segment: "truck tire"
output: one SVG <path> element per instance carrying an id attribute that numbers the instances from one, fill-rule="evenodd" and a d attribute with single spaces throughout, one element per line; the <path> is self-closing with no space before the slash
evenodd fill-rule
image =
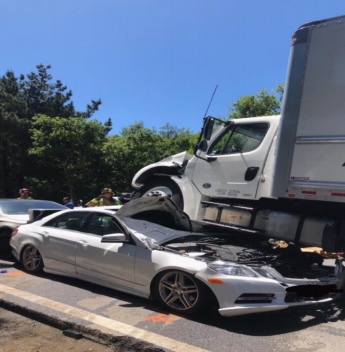
<path id="1" fill-rule="evenodd" d="M 158 195 L 165 195 L 172 199 L 179 208 L 183 211 L 184 203 L 183 196 L 181 191 L 179 187 L 175 182 L 170 179 L 166 178 L 158 178 L 153 180 L 146 184 L 138 190 L 137 190 L 132 199 L 137 199 L 142 197 Z"/>

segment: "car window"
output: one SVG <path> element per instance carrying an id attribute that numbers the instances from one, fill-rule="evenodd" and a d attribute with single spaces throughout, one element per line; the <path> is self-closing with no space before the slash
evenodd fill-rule
<path id="1" fill-rule="evenodd" d="M 110 215 L 95 213 L 90 220 L 86 229 L 85 232 L 101 236 L 108 234 L 123 233 L 123 231 L 119 226 L 114 218 Z"/>
<path id="2" fill-rule="evenodd" d="M 3 213 L 9 215 L 16 215 L 27 214 L 29 209 L 58 209 L 65 210 L 66 208 L 60 204 L 49 201 L 33 200 L 5 200 L 0 202 L 0 208 Z"/>
<path id="3" fill-rule="evenodd" d="M 88 212 L 68 212 L 55 218 L 49 221 L 42 226 L 47 227 L 52 227 L 56 228 L 69 230 L 80 231 L 82 228 L 84 224 L 86 219 L 90 213 Z"/>
<path id="4" fill-rule="evenodd" d="M 236 153 L 243 153 L 252 151 L 259 147 L 266 134 L 269 127 L 267 123 L 255 123 L 251 124 L 236 125 L 234 128 L 229 129 L 211 148 L 209 152 L 210 155 L 220 155 Z"/>

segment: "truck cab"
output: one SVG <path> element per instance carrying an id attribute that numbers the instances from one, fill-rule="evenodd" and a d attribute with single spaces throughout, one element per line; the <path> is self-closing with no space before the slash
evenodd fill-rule
<path id="1" fill-rule="evenodd" d="M 270 197 L 269 188 L 264 186 L 272 178 L 271 171 L 271 167 L 273 158 L 274 150 L 272 149 L 279 124 L 280 116 L 268 116 L 264 117 L 258 117 L 233 120 L 231 124 L 224 122 L 215 132 L 210 140 L 201 144 L 197 154 L 189 163 L 186 173 L 202 196 L 224 198 L 249 199 L 258 199 L 262 197 Z"/>

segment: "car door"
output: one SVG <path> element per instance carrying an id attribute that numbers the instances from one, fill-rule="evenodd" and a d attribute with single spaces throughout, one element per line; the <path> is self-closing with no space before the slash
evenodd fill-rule
<path id="1" fill-rule="evenodd" d="M 102 236 L 109 234 L 123 233 L 127 232 L 117 219 L 111 215 L 100 213 L 94 213 L 88 221 L 83 239 L 78 242 L 76 252 L 76 265 L 77 273 L 81 275 L 119 285 L 134 288 L 134 267 L 136 251 L 137 249 L 135 245 L 129 242 L 117 243 L 102 243 Z"/>
<path id="2" fill-rule="evenodd" d="M 207 153 L 200 153 L 204 158 L 207 157 L 212 160 L 208 162 L 198 158 L 193 175 L 193 182 L 202 194 L 212 197 L 235 197 L 251 199 L 255 197 L 260 175 L 269 146 L 271 138 L 264 138 L 269 131 L 269 134 L 275 133 L 275 129 L 270 128 L 269 122 L 262 122 L 255 123 L 245 123 L 230 125 L 210 146 Z"/>
<path id="3" fill-rule="evenodd" d="M 43 241 L 45 267 L 65 272 L 76 273 L 75 264 L 76 247 L 78 242 L 82 240 L 83 234 L 81 231 L 87 218 L 91 214 L 88 212 L 76 212 L 72 211 L 63 214 L 52 219 L 37 229 L 37 232 L 42 235 Z"/>

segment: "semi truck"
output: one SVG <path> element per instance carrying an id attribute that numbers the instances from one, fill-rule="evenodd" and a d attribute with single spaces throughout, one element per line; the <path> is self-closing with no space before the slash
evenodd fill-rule
<path id="1" fill-rule="evenodd" d="M 205 117 L 199 140 L 193 156 L 184 151 L 139 170 L 133 179 L 132 186 L 137 189 L 134 198 L 156 195 L 168 196 L 187 214 L 193 222 L 207 228 L 217 228 L 230 233 L 256 235 L 285 241 L 301 247 L 314 246 L 330 252 L 345 252 L 345 15 L 334 18 L 307 23 L 298 28 L 292 37 L 281 115 L 245 118 L 225 121 L 211 117 Z"/>

